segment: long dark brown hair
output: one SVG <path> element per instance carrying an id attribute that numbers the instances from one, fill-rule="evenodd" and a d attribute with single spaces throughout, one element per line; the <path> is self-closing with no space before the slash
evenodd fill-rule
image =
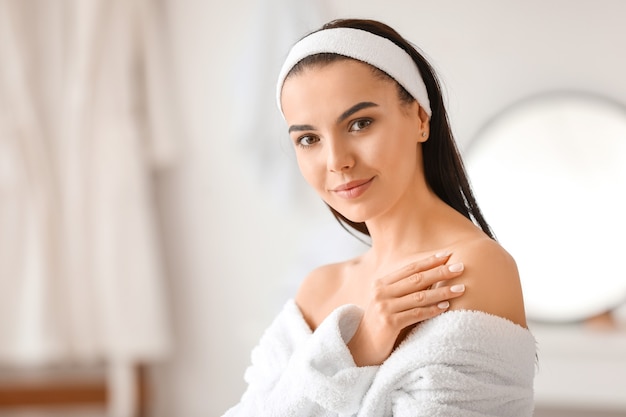
<path id="1" fill-rule="evenodd" d="M 479 226 L 489 236 L 495 240 L 493 232 L 483 216 L 472 192 L 468 178 L 451 130 L 441 91 L 440 84 L 432 67 L 420 52 L 396 31 L 387 25 L 374 20 L 350 19 L 338 19 L 325 24 L 320 30 L 336 28 L 350 28 L 363 30 L 388 39 L 408 53 L 417 66 L 427 89 L 432 115 L 430 120 L 429 139 L 422 144 L 424 171 L 427 184 L 439 198 Z M 336 54 L 324 53 L 307 57 L 294 66 L 287 77 L 299 72 L 307 67 L 328 63 L 347 58 Z M 329 206 L 332 213 L 344 228 L 348 226 L 365 235 L 370 236 L 365 222 L 353 222 Z M 396 82 L 402 101 L 412 101 L 415 99 L 401 86 Z M 389 76 L 376 69 L 380 73 L 390 78 Z"/>

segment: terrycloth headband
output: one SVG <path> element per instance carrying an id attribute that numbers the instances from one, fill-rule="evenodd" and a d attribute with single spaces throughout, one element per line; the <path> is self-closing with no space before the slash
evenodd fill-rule
<path id="1" fill-rule="evenodd" d="M 431 115 L 430 104 L 425 84 L 416 65 L 408 53 L 388 39 L 363 30 L 348 28 L 333 28 L 315 32 L 301 40 L 293 46 L 288 55 L 279 74 L 277 85 L 277 100 L 278 108 L 282 111 L 280 98 L 284 81 L 290 70 L 299 62 L 306 57 L 321 53 L 335 53 L 367 63 L 383 71 L 395 80 L 413 96 L 430 117 Z"/>

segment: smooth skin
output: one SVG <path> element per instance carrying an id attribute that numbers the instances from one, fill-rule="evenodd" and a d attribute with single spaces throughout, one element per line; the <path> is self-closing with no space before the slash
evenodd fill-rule
<path id="1" fill-rule="evenodd" d="M 519 275 L 513 258 L 499 245 L 469 220 L 438 198 L 427 185 L 423 173 L 422 144 L 429 137 L 429 117 L 416 101 L 408 105 L 400 101 L 395 82 L 376 75 L 368 65 L 352 60 L 343 60 L 320 66 L 312 67 L 289 77 L 283 85 L 281 102 L 302 175 L 326 203 L 352 221 L 366 223 L 371 236 L 372 246 L 361 256 L 344 262 L 323 266 L 311 272 L 302 283 L 295 300 L 312 331 L 336 308 L 345 304 L 356 304 L 364 309 L 362 320 L 348 346 L 358 366 L 380 365 L 414 326 L 446 311 L 459 309 L 478 310 L 499 316 L 526 328 L 526 321 Z"/>

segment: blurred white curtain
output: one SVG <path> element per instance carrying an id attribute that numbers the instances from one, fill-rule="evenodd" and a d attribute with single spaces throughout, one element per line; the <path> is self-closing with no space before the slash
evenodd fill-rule
<path id="1" fill-rule="evenodd" d="M 152 197 L 152 175 L 175 162 L 176 150 L 174 142 L 175 127 L 160 6 L 155 0 L 0 0 L 0 365 L 30 365 L 104 361 L 121 364 L 159 360 L 169 353 L 170 345 L 159 240 Z"/>

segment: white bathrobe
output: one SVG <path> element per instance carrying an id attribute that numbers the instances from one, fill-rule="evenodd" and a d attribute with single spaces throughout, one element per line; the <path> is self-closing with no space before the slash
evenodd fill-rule
<path id="1" fill-rule="evenodd" d="M 164 359 L 171 351 L 164 271 L 154 199 L 154 175 L 175 164 L 179 138 L 167 48 L 164 3 L 158 0 L 0 0 L 0 367 L 65 366 L 106 363 L 109 369 L 109 413 L 117 417 L 131 415 L 134 389 L 133 365 Z"/>
<path id="2" fill-rule="evenodd" d="M 252 364 L 244 374 L 248 387 L 239 403 L 226 412 L 225 417 L 271 417 L 348 416 L 370 417 L 387 416 L 469 417 L 488 416 L 531 416 L 533 412 L 533 382 L 535 371 L 536 341 L 529 331 L 503 318 L 476 311 L 450 311 L 417 326 L 381 366 L 356 367 L 346 344 L 358 327 L 363 311 L 355 305 L 345 305 L 338 308 L 312 333 L 295 302 L 290 299 L 264 335 L 252 354 Z"/>
<path id="3" fill-rule="evenodd" d="M 177 131 L 171 97 L 171 86 L 163 37 L 163 9 L 155 0 L 0 0 L 0 366 L 39 365 L 108 361 L 144 362 L 162 359 L 171 352 L 163 268 L 154 199 L 153 175 L 175 163 Z"/>

